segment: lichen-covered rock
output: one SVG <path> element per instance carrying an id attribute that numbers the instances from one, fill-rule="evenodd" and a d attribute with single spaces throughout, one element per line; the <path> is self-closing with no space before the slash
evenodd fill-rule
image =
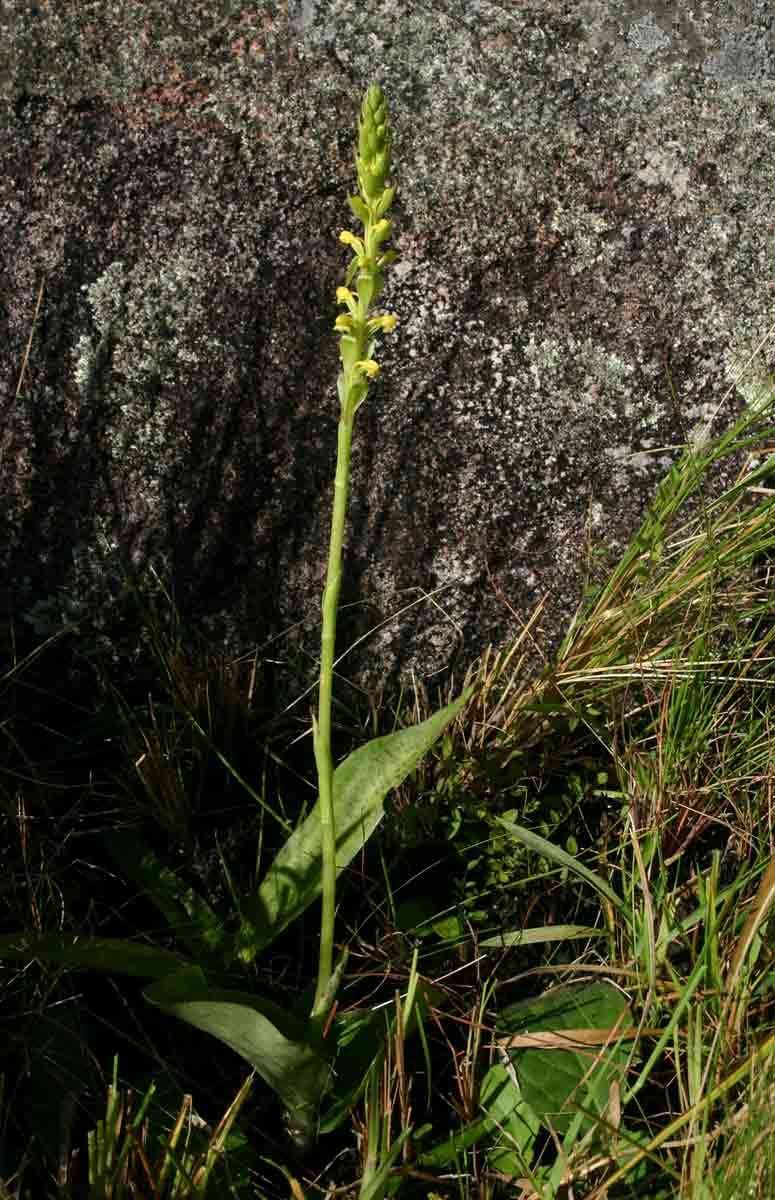
<path id="1" fill-rule="evenodd" d="M 393 243 L 399 252 L 381 301 L 402 323 L 381 350 L 382 373 L 356 426 L 341 649 L 377 625 L 381 629 L 349 657 L 365 683 L 396 671 L 427 677 L 510 637 L 546 594 L 542 631 L 551 644 L 578 603 L 592 546 L 612 555 L 624 544 L 677 447 L 711 420 L 727 421 L 746 397 L 733 378 L 766 333 L 772 317 L 775 61 L 768 4 L 715 4 L 712 14 L 680 4 L 549 0 L 512 7 L 447 0 L 362 5 L 350 0 L 302 4 L 44 1 L 13 4 L 0 29 L 0 349 L 4 414 L 0 438 L 0 551 L 5 609 L 39 636 L 69 619 L 110 647 L 128 563 L 142 580 L 165 579 L 184 613 L 235 652 L 286 634 L 262 653 L 277 660 L 299 652 L 313 678 L 337 426 L 335 296 L 348 258 L 336 235 L 347 226 L 357 112 L 367 85 L 379 80 L 390 106 L 397 191 Z M 773 351 L 765 346 L 750 367 L 759 376 L 773 367 Z"/>

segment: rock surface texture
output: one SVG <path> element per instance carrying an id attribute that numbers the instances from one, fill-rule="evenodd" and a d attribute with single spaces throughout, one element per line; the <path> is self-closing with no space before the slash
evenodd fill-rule
<path id="1" fill-rule="evenodd" d="M 128 563 L 142 580 L 164 579 L 187 618 L 235 654 L 257 646 L 268 659 L 298 657 L 313 679 L 337 426 L 335 293 L 350 257 L 336 235 L 349 226 L 356 116 L 369 82 L 382 84 L 394 125 L 395 249 L 380 310 L 396 312 L 400 325 L 379 349 L 382 372 L 356 427 L 341 650 L 378 625 L 348 660 L 362 682 L 413 671 L 427 682 L 464 669 L 489 642 L 504 644 L 544 596 L 543 642 L 551 646 L 579 602 L 590 558 L 622 549 L 676 450 L 708 424 L 727 423 L 748 395 L 736 376 L 772 323 L 775 165 L 775 22 L 769 2 L 639 3 L 634 0 L 531 0 L 518 4 L 447 0 L 303 3 L 97 0 L 16 1 L 0 16 L 0 562 L 4 610 L 38 638 L 69 621 L 120 654 L 121 579 Z M 750 366 L 762 376 L 775 365 L 767 349 Z"/>

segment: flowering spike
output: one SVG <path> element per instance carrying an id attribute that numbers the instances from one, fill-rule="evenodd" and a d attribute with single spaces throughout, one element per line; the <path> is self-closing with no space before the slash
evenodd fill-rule
<path id="1" fill-rule="evenodd" d="M 351 420 L 366 396 L 369 381 L 379 375 L 379 367 L 373 357 L 375 346 L 374 334 L 392 332 L 398 320 L 391 313 L 369 318 L 369 310 L 383 287 L 383 268 L 397 259 L 396 251 L 380 252 L 381 245 L 391 237 L 392 222 L 384 217 L 394 200 L 395 188 L 386 184 L 391 162 L 391 137 L 386 99 L 377 84 L 369 87 L 362 104 L 359 120 L 356 165 L 360 194 L 347 197 L 351 212 L 363 226 L 363 237 L 346 230 L 339 234 L 339 241 L 350 247 L 353 256 L 345 275 L 345 286 L 336 289 L 337 304 L 346 305 L 348 311 L 336 318 L 335 331 L 341 334 L 340 353 L 343 370 L 338 386 L 343 420 Z"/>

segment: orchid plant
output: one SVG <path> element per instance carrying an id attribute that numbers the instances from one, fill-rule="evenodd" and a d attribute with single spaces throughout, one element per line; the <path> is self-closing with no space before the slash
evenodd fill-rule
<path id="1" fill-rule="evenodd" d="M 385 797 L 404 780 L 468 701 L 470 690 L 419 725 L 371 740 L 334 767 L 331 744 L 331 716 L 335 646 L 354 421 L 380 368 L 374 358 L 377 332 L 390 333 L 398 322 L 393 314 L 370 315 L 383 286 L 384 270 L 398 255 L 382 248 L 392 233 L 387 215 L 396 191 L 387 182 L 391 167 L 391 137 L 386 99 L 378 85 L 370 86 L 361 105 L 356 160 L 359 194 L 347 197 L 353 216 L 364 226 L 361 237 L 344 230 L 338 238 L 354 252 L 336 302 L 347 310 L 336 318 L 342 368 L 337 381 L 339 404 L 338 445 L 327 575 L 322 602 L 322 636 L 317 717 L 313 718 L 314 751 L 318 780 L 318 800 L 309 815 L 290 833 L 254 893 L 240 898 L 231 914 L 216 913 L 205 898 L 181 881 L 133 832 L 111 833 L 108 847 L 124 874 L 144 892 L 164 916 L 181 951 L 128 940 L 17 933 L 0 938 L 0 957 L 63 963 L 76 968 L 98 969 L 153 980 L 143 993 L 148 1002 L 214 1036 L 240 1054 L 283 1100 L 289 1132 L 301 1143 L 308 1143 L 319 1132 L 324 1098 L 340 1120 L 365 1080 L 379 1047 L 354 1032 L 353 1022 L 333 1018 L 336 996 L 346 961 L 346 952 L 333 967 L 337 877 L 350 864 L 382 820 Z M 227 986 L 236 968 L 244 972 L 320 896 L 322 901 L 317 982 L 311 1007 L 291 1010 L 268 998 Z M 366 1074 L 347 1070 L 343 1058 L 352 1047 Z M 347 1079 L 355 1080 L 349 1096 L 334 1086 Z M 329 1117 L 321 1126 L 330 1128 L 337 1117 Z M 375 1023 L 381 1040 L 385 1028 Z"/>

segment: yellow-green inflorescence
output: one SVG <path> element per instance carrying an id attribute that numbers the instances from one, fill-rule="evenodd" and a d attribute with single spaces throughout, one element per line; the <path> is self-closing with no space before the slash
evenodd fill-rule
<path id="1" fill-rule="evenodd" d="M 337 383 L 343 419 L 349 420 L 365 398 L 369 381 L 378 375 L 379 367 L 372 357 L 376 345 L 373 335 L 380 330 L 390 333 L 398 323 L 394 314 L 369 317 L 369 309 L 383 287 L 383 268 L 394 261 L 398 255 L 392 250 L 382 253 L 381 247 L 391 234 L 392 223 L 385 216 L 393 201 L 396 188 L 386 185 L 391 163 L 390 159 L 391 143 L 386 100 L 379 86 L 370 85 L 362 105 L 358 133 L 358 152 L 355 158 L 360 189 L 360 196 L 347 196 L 354 216 L 364 225 L 362 238 L 346 230 L 339 235 L 339 240 L 353 249 L 354 257 L 347 270 L 344 286 L 336 289 L 337 303 L 346 306 L 349 311 L 337 317 L 334 329 L 341 334 L 340 353 L 343 369 Z M 350 290 L 350 285 L 357 272 L 356 294 Z"/>

